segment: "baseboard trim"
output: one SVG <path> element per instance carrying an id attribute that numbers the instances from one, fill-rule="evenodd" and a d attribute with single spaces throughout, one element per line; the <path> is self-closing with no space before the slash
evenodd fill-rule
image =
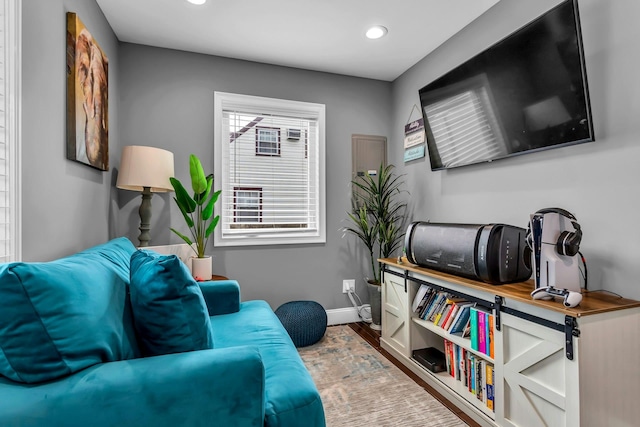
<path id="1" fill-rule="evenodd" d="M 355 307 L 347 307 L 349 308 L 332 309 L 326 310 L 327 314 L 327 322 L 328 326 L 343 324 L 360 322 L 361 320 Z"/>

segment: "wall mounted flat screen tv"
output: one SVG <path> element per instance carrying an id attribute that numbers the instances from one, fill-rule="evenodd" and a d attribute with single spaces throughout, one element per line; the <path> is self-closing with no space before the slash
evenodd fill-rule
<path id="1" fill-rule="evenodd" d="M 577 0 L 567 0 L 491 47 L 419 90 L 420 99 L 427 137 L 427 144 L 432 170 L 437 170 L 496 160 L 516 155 L 592 141 L 594 137 L 579 19 Z"/>

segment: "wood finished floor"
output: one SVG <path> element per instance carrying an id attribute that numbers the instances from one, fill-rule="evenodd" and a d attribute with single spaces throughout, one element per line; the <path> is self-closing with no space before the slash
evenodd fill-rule
<path id="1" fill-rule="evenodd" d="M 421 387 L 448 408 L 471 427 L 482 427 L 458 408 L 424 381 L 412 372 L 389 353 L 380 346 L 380 332 L 372 330 L 367 323 L 360 322 L 358 323 L 352 323 L 348 324 L 356 333 L 364 339 L 382 355 L 406 374 Z"/>

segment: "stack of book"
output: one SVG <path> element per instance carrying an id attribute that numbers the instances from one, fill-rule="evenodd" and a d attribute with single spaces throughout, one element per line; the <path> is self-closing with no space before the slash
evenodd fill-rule
<path id="1" fill-rule="evenodd" d="M 417 316 L 426 321 L 430 321 L 452 334 L 462 336 L 470 336 L 470 321 L 471 309 L 475 304 L 443 291 L 438 291 L 433 288 L 423 284 L 419 288 L 412 305 L 412 310 Z"/>
<path id="2" fill-rule="evenodd" d="M 444 343 L 447 373 L 464 384 L 465 388 L 479 400 L 483 402 L 490 410 L 495 411 L 494 402 L 494 385 L 495 377 L 493 364 L 457 345 L 445 339 Z"/>

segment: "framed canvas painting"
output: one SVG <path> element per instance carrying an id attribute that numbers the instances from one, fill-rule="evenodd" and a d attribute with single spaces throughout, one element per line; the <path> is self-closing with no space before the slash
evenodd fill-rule
<path id="1" fill-rule="evenodd" d="M 83 163 L 106 172 L 109 168 L 108 119 L 108 59 L 96 41 L 75 13 L 68 12 L 67 17 L 67 140 L 66 148 L 67 158 Z"/>

